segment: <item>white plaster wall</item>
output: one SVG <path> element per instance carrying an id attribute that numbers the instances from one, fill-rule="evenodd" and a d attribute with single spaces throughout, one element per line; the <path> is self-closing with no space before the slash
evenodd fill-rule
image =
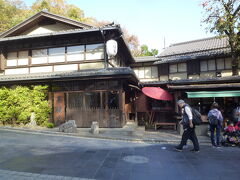
<path id="1" fill-rule="evenodd" d="M 169 79 L 176 80 L 187 79 L 187 73 L 176 73 L 172 74 L 169 74 Z"/>
<path id="2" fill-rule="evenodd" d="M 23 59 L 18 59 L 18 65 L 28 65 L 29 61 L 28 62 L 28 58 L 21 58 Z"/>
<path id="3" fill-rule="evenodd" d="M 70 64 L 68 65 L 58 65 L 54 66 L 54 70 L 55 72 L 62 71 L 77 71 L 78 69 L 78 64 Z"/>
<path id="4" fill-rule="evenodd" d="M 80 70 L 91 69 L 99 69 L 104 68 L 104 63 L 98 62 L 100 63 L 86 63 L 80 64 Z"/>
<path id="5" fill-rule="evenodd" d="M 147 79 L 140 79 L 141 82 L 146 82 L 159 81 L 159 79 L 157 78 L 149 78 Z"/>
<path id="6" fill-rule="evenodd" d="M 13 66 L 17 66 L 17 60 L 7 60 L 7 65 L 8 67 Z"/>
<path id="7" fill-rule="evenodd" d="M 199 79 L 201 77 L 198 75 L 190 75 L 189 74 L 188 79 Z"/>
<path id="8" fill-rule="evenodd" d="M 67 57 L 67 61 L 77 61 L 84 60 L 84 54 L 82 53 L 80 54 L 68 54 Z"/>
<path id="9" fill-rule="evenodd" d="M 49 25 L 40 26 L 38 25 L 21 34 L 24 35 L 29 35 L 42 34 L 54 32 L 60 31 L 73 29 L 73 27 L 60 23 L 55 23 L 57 24 Z"/>
<path id="10" fill-rule="evenodd" d="M 200 74 L 200 78 L 209 78 L 216 77 L 216 72 L 201 72 Z"/>
<path id="11" fill-rule="evenodd" d="M 20 74 L 28 74 L 28 68 L 18 68 L 14 69 L 6 69 L 5 71 L 5 75 L 9 75 Z"/>
<path id="12" fill-rule="evenodd" d="M 32 64 L 44 64 L 48 62 L 48 58 L 46 57 L 33 57 L 32 60 Z"/>
<path id="13" fill-rule="evenodd" d="M 92 53 L 86 53 L 86 60 L 91 60 L 100 59 L 104 59 L 104 53 L 102 52 L 96 52 Z"/>
<path id="14" fill-rule="evenodd" d="M 61 62 L 65 62 L 65 55 L 59 55 L 57 56 L 49 56 L 49 63 L 54 63 Z"/>
<path id="15" fill-rule="evenodd" d="M 41 67 L 31 67 L 30 69 L 30 73 L 39 73 L 48 72 L 52 72 L 52 66 L 45 66 Z"/>
<path id="16" fill-rule="evenodd" d="M 168 81 L 169 79 L 168 75 L 161 75 L 160 77 L 160 81 Z"/>
<path id="17" fill-rule="evenodd" d="M 221 71 L 222 78 L 223 77 L 233 76 L 232 75 L 232 70 L 225 70 Z"/>

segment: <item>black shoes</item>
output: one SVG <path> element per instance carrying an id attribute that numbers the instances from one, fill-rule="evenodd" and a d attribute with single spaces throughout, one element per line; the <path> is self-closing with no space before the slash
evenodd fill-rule
<path id="1" fill-rule="evenodd" d="M 195 152 L 196 153 L 201 152 L 199 150 L 191 149 L 190 152 Z"/>
<path id="2" fill-rule="evenodd" d="M 175 150 L 179 152 L 182 152 L 184 150 L 178 146 L 175 146 Z M 195 152 L 196 153 L 201 152 L 199 150 L 191 149 L 190 152 Z"/>
<path id="3" fill-rule="evenodd" d="M 176 151 L 181 152 L 182 152 L 182 148 L 181 148 L 177 146 L 175 148 Z"/>

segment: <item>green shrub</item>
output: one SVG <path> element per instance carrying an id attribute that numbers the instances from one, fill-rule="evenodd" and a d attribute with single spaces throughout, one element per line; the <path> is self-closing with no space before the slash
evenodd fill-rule
<path id="1" fill-rule="evenodd" d="M 13 88 L 5 88 L 7 87 L 0 88 L 0 121 L 4 124 L 22 124 L 20 123 L 26 124 L 30 122 L 31 113 L 34 112 L 35 114 L 35 119 L 38 125 L 42 126 L 47 123 L 49 118 L 49 114 L 51 111 L 47 98 L 47 92 L 48 86 L 34 86 L 30 87 L 22 86 L 17 86 Z"/>
<path id="2" fill-rule="evenodd" d="M 48 128 L 54 128 L 54 124 L 52 123 L 47 122 L 45 126 Z"/>

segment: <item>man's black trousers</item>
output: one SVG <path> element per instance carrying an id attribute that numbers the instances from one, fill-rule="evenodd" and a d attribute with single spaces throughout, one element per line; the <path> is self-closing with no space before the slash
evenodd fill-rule
<path id="1" fill-rule="evenodd" d="M 180 149 L 182 149 L 184 145 L 186 145 L 188 139 L 189 139 L 193 142 L 194 148 L 194 150 L 198 151 L 199 149 L 199 145 L 197 137 L 195 131 L 195 127 L 193 128 L 187 127 L 189 128 L 185 128 L 184 130 L 184 133 L 183 133 L 181 142 L 179 146 Z"/>

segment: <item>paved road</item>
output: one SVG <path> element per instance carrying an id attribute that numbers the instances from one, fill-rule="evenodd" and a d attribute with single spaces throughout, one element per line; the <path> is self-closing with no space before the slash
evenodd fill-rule
<path id="1" fill-rule="evenodd" d="M 183 152 L 177 152 L 173 151 L 174 145 L 135 143 L 129 142 L 69 137 L 22 133 L 0 130 L 0 179 L 105 179 L 114 179 L 125 180 L 129 179 L 138 180 L 145 179 L 149 180 L 154 179 L 171 179 L 175 180 L 196 179 L 208 179 L 212 180 L 219 179 L 239 179 L 240 175 L 239 166 L 240 168 L 240 148 L 222 148 L 218 149 L 207 146 L 202 146 L 200 153 L 195 153 L 189 152 L 189 149 Z"/>

